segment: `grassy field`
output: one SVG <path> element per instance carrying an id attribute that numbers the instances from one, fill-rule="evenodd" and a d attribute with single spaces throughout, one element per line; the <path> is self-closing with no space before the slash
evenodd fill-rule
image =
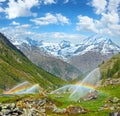
<path id="1" fill-rule="evenodd" d="M 109 86 L 98 88 L 99 94 L 98 93 L 98 98 L 94 100 L 86 101 L 82 101 L 78 102 L 70 101 L 69 98 L 69 94 L 63 94 L 59 95 L 53 94 L 48 94 L 47 98 L 48 97 L 58 108 L 65 108 L 71 105 L 76 106 L 81 106 L 89 111 L 89 112 L 85 114 L 81 114 L 75 115 L 73 116 L 109 116 L 107 115 L 111 112 L 115 112 L 113 111 L 111 111 L 107 109 L 105 111 L 105 109 L 101 111 L 98 111 L 99 108 L 105 104 L 106 104 L 106 101 L 110 98 L 116 97 L 120 99 L 120 95 L 119 92 L 120 88 L 120 84 L 118 85 L 114 85 L 114 87 L 110 85 L 111 86 Z M 26 98 L 34 97 L 36 99 L 40 98 L 40 95 L 36 94 L 37 95 L 32 94 L 34 95 L 24 95 L 8 96 L 0 96 L 0 103 L 4 103 L 15 102 L 23 99 Z M 54 114 L 51 112 L 47 112 L 49 116 L 64 116 L 61 114 Z M 62 97 L 57 97 L 57 96 L 61 96 Z"/>
<path id="2" fill-rule="evenodd" d="M 90 111 L 86 114 L 80 114 L 75 116 L 80 116 L 78 115 L 83 116 L 109 116 L 107 115 L 111 112 L 114 112 L 109 110 L 105 109 L 107 110 L 98 111 L 99 108 L 105 104 L 106 104 L 106 101 L 110 98 L 116 97 L 120 99 L 120 95 L 119 92 L 120 88 L 120 84 L 118 85 L 110 86 L 102 87 L 98 89 L 99 93 L 98 98 L 95 100 L 86 101 L 82 101 L 78 103 L 78 102 L 69 101 L 69 94 L 64 94 L 60 95 L 63 97 L 57 98 L 55 97 L 59 95 L 51 94 L 53 95 L 49 95 L 49 98 L 60 108 L 65 108 L 70 105 L 77 106 L 82 106 L 84 108 L 89 110 Z M 52 114 L 50 115 L 52 116 Z"/>

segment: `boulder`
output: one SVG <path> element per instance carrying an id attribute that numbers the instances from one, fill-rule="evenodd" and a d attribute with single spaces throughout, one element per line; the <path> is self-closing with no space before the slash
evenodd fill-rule
<path id="1" fill-rule="evenodd" d="M 80 106 L 73 106 L 71 105 L 66 108 L 66 113 L 70 114 L 74 114 L 73 115 L 75 114 L 86 113 L 89 111 L 85 109 L 84 109 Z"/>

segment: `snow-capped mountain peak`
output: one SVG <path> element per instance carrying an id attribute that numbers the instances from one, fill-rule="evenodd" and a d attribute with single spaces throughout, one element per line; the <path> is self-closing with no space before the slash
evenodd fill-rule
<path id="1" fill-rule="evenodd" d="M 21 43 L 25 43 L 29 45 L 30 46 L 36 46 L 48 53 L 57 57 L 61 58 L 65 60 L 69 60 L 72 57 L 78 55 L 82 55 L 90 51 L 92 51 L 99 52 L 99 53 L 104 55 L 108 54 L 112 53 L 110 54 L 115 54 L 119 52 L 120 52 L 120 47 L 113 42 L 112 41 L 112 40 L 108 38 L 101 35 L 97 35 L 96 33 L 96 35 L 89 37 L 85 39 L 79 43 L 77 44 L 73 44 L 69 41 L 67 41 L 63 40 L 63 41 L 57 43 L 53 42 L 46 42 L 42 40 L 43 41 L 33 40 L 31 38 L 27 38 L 21 41 L 20 42 L 16 40 L 14 42 L 13 39 L 11 39 L 14 45 L 19 46 L 23 44 Z"/>
<path id="2" fill-rule="evenodd" d="M 92 36 L 83 40 L 82 42 L 76 45 L 77 44 L 72 44 L 71 42 L 67 41 L 63 41 L 59 43 L 52 43 L 52 45 L 48 43 L 48 45 L 46 46 L 41 46 L 46 49 L 45 50 L 49 53 L 51 52 L 54 55 L 61 58 L 61 56 L 64 60 L 67 59 L 71 58 L 72 56 L 85 54 L 86 52 L 93 51 L 98 52 L 102 54 L 106 54 L 110 53 L 115 54 L 119 52 L 120 51 L 120 47 L 111 41 L 111 39 L 105 37 L 100 35 L 94 35 L 96 36 Z"/>
<path id="3" fill-rule="evenodd" d="M 43 43 L 43 41 L 39 41 L 31 39 L 31 38 L 28 37 L 24 39 L 23 42 L 24 43 L 28 44 L 30 46 L 41 46 Z"/>
<path id="4" fill-rule="evenodd" d="M 61 48 L 62 49 L 67 48 L 65 47 L 70 47 L 71 46 L 71 42 L 70 41 L 66 41 L 65 40 L 61 41 L 59 45 Z"/>
<path id="5" fill-rule="evenodd" d="M 101 36 L 103 35 L 97 35 L 96 33 L 96 35 L 89 37 L 85 39 L 84 39 L 82 43 L 85 44 L 89 45 L 94 44 L 95 45 L 96 44 L 103 43 L 110 40 L 109 38 L 105 37 Z"/>

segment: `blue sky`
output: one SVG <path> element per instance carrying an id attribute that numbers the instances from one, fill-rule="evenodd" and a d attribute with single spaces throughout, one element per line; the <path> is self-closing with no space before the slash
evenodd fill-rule
<path id="1" fill-rule="evenodd" d="M 110 38 L 115 42 L 118 44 L 120 44 L 120 12 L 120 0 L 0 0 L 0 31 L 15 38 L 22 39 L 26 37 L 30 37 L 33 39 L 49 41 L 57 41 L 68 40 L 75 43 L 79 42 L 82 38 L 85 38 L 97 33 L 97 34 L 101 34 L 106 36 Z"/>

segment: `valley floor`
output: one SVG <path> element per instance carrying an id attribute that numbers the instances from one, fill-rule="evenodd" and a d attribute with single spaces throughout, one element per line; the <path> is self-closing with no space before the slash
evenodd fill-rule
<path id="1" fill-rule="evenodd" d="M 58 95 L 59 94 L 49 94 L 45 95 L 35 94 L 24 95 L 6 96 L 0 96 L 0 115 L 4 115 L 6 116 L 8 115 L 13 116 L 17 115 L 24 116 L 47 116 L 87 116 L 109 116 L 110 114 L 113 116 L 112 113 L 120 113 L 120 96 L 119 92 L 120 88 L 120 83 L 118 84 L 110 84 L 106 86 L 103 86 L 97 89 L 97 90 L 99 93 L 96 99 L 86 100 L 80 100 L 76 102 L 72 101 L 69 100 L 69 94 L 67 93 L 62 94 Z"/>

